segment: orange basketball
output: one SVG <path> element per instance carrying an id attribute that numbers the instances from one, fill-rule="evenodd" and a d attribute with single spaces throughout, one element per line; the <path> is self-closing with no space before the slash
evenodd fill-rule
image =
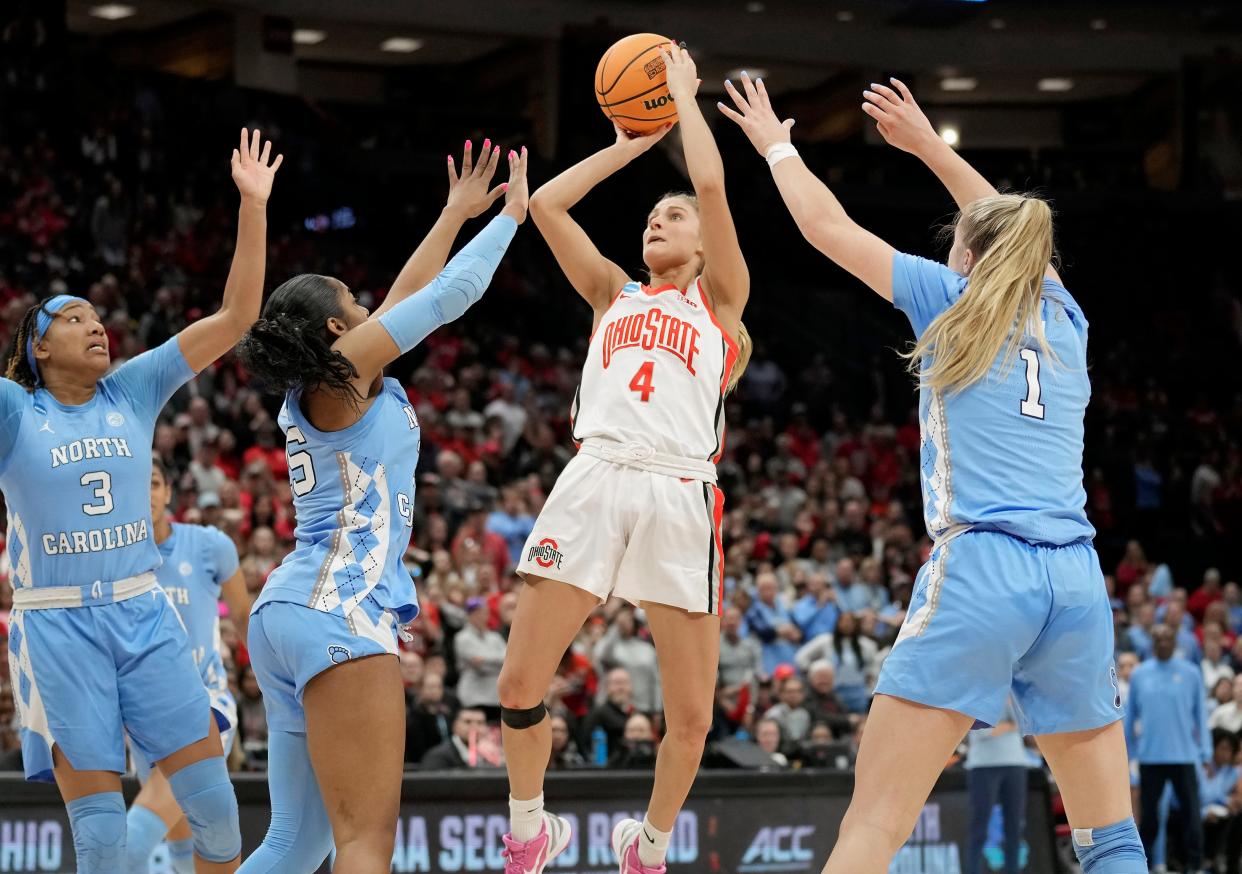
<path id="1" fill-rule="evenodd" d="M 598 65 L 594 85 L 598 103 L 604 114 L 624 129 L 637 134 L 647 134 L 677 119 L 677 111 L 667 87 L 665 65 L 660 55 L 661 48 L 672 42 L 667 38 L 651 32 L 628 36 L 618 41 L 605 52 Z"/>

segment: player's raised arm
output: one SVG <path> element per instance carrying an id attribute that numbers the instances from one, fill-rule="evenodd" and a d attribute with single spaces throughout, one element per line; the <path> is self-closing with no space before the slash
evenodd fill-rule
<path id="1" fill-rule="evenodd" d="M 215 313 L 198 321 L 181 331 L 177 338 L 181 353 L 195 374 L 207 367 L 236 345 L 258 317 L 262 300 L 266 257 L 266 207 L 275 175 L 283 160 L 283 154 L 270 161 L 271 141 L 263 142 L 259 131 L 249 132 L 243 127 L 238 148 L 234 150 L 231 162 L 233 179 L 241 195 L 236 246 L 221 305 Z"/>
<path id="2" fill-rule="evenodd" d="M 370 317 L 377 318 L 411 295 L 427 286 L 443 269 L 456 236 L 466 221 L 484 213 L 507 189 L 507 182 L 488 189 L 500 161 L 500 146 L 485 138 L 476 163 L 473 156 L 472 144 L 468 139 L 465 143 L 459 172 L 451 155 L 447 157 L 449 191 L 445 205 L 439 217 L 395 279 L 384 302 Z"/>
<path id="3" fill-rule="evenodd" d="M 773 111 L 762 80 L 752 83 L 747 74 L 742 75 L 743 94 L 727 81 L 725 87 L 737 109 L 718 103 L 720 111 L 739 125 L 755 147 L 768 161 L 781 196 L 803 235 L 816 248 L 840 266 L 858 278 L 887 300 L 892 300 L 893 247 L 853 221 L 833 194 L 804 164 L 791 144 L 789 132 L 794 123 L 793 119 L 780 120 Z"/>
<path id="4" fill-rule="evenodd" d="M 939 136 L 905 84 L 896 78 L 891 78 L 892 88 L 872 82 L 870 90 L 864 91 L 863 111 L 876 122 L 877 130 L 887 143 L 918 158 L 932 171 L 952 196 L 959 210 L 964 210 L 971 202 L 1000 193 L 992 184 Z M 1045 275 L 1060 284 L 1060 277 L 1050 263 Z"/>
<path id="5" fill-rule="evenodd" d="M 712 133 L 697 104 L 696 94 L 699 81 L 694 62 L 685 47 L 671 44 L 661 54 L 665 61 L 668 88 L 677 105 L 686 164 L 699 205 L 704 263 L 702 283 L 717 310 L 734 332 L 751 290 L 748 269 L 742 254 L 726 196 L 723 164 Z"/>
<path id="6" fill-rule="evenodd" d="M 649 149 L 667 133 L 671 124 L 647 136 L 634 136 L 614 124 L 617 137 L 613 144 L 581 161 L 542 185 L 530 198 L 530 208 L 533 219 L 571 285 L 592 306 L 597 316 L 606 310 L 613 296 L 629 278 L 619 266 L 602 255 L 583 229 L 569 214 L 569 210 L 595 186 Z"/>

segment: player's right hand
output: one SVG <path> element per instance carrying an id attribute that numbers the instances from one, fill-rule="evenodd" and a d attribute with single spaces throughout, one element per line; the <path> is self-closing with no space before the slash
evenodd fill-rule
<path id="1" fill-rule="evenodd" d="M 905 84 L 895 78 L 891 78 L 892 88 L 872 82 L 871 89 L 863 92 L 866 103 L 862 104 L 863 111 L 876 122 L 878 131 L 887 143 L 911 154 L 919 155 L 932 145 L 938 145 L 943 143 Z"/>
<path id="2" fill-rule="evenodd" d="M 457 210 L 466 218 L 472 218 L 481 214 L 505 192 L 503 186 L 489 187 L 499 162 L 500 146 L 492 147 L 490 139 L 485 139 L 476 163 L 472 154 L 472 143 L 467 140 L 464 146 L 460 174 L 456 170 L 452 156 L 448 157 L 447 164 L 449 183 L 449 190 L 445 209 Z"/>
<path id="3" fill-rule="evenodd" d="M 669 123 L 649 134 L 643 135 L 633 133 L 622 128 L 614 120 L 613 125 L 616 135 L 616 139 L 612 148 L 624 151 L 631 158 L 636 157 L 650 149 L 672 129 L 673 124 Z"/>
<path id="4" fill-rule="evenodd" d="M 270 140 L 262 140 L 260 131 L 256 129 L 252 133 L 243 127 L 240 136 L 239 147 L 233 150 L 231 161 L 232 177 L 244 201 L 251 201 L 260 205 L 265 205 L 271 193 L 275 174 L 283 162 L 283 155 L 278 154 L 274 161 L 270 160 L 271 148 L 272 144 Z"/>
<path id="5" fill-rule="evenodd" d="M 790 130 L 795 123 L 793 119 L 780 120 L 773 110 L 762 79 L 752 82 L 747 73 L 743 71 L 741 78 L 744 95 L 727 79 L 724 87 L 737 108 L 736 112 L 719 101 L 716 106 L 727 117 L 736 122 L 762 157 L 766 158 L 768 150 L 777 143 L 790 143 Z"/>

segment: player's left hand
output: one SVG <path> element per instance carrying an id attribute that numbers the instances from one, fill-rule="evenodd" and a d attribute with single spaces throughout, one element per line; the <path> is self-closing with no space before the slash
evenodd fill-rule
<path id="1" fill-rule="evenodd" d="M 254 130 L 252 134 L 245 128 L 241 128 L 239 147 L 233 150 L 231 161 L 232 177 L 240 193 L 243 200 L 265 205 L 271 192 L 275 174 L 283 162 L 283 155 L 278 154 L 273 162 L 269 163 L 272 141 L 263 141 L 259 130 Z"/>
<path id="2" fill-rule="evenodd" d="M 529 201 L 529 190 L 527 174 L 528 151 L 524 145 L 519 152 L 511 150 L 508 154 L 509 172 L 509 180 L 501 185 L 505 192 L 505 206 L 501 209 L 502 214 L 509 215 L 520 225 L 526 218 Z"/>
<path id="3" fill-rule="evenodd" d="M 460 210 L 460 214 L 469 219 L 480 215 L 505 192 L 504 185 L 488 188 L 500 162 L 500 145 L 493 146 L 490 139 L 485 139 L 476 161 L 472 152 L 472 144 L 469 140 L 465 142 L 460 172 L 455 168 L 453 157 L 448 155 L 447 164 L 449 183 L 449 191 L 446 203 L 446 209 Z"/>
<path id="4" fill-rule="evenodd" d="M 772 108 L 762 78 L 753 83 L 747 73 L 743 71 L 741 78 L 744 93 L 738 91 L 731 81 L 726 80 L 725 87 L 737 108 L 736 112 L 719 101 L 716 106 L 726 116 L 738 124 L 760 155 L 766 157 L 768 149 L 776 144 L 790 142 L 790 130 L 795 123 L 792 118 L 781 121 Z"/>
<path id="5" fill-rule="evenodd" d="M 695 97 L 701 79 L 697 78 L 697 72 L 695 64 L 687 49 L 682 45 L 668 43 L 659 53 L 665 64 L 667 88 L 675 103 L 684 100 L 691 100 Z"/>

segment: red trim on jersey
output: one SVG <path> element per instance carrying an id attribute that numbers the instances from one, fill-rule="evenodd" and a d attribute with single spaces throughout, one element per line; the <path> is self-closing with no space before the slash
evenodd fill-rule
<path id="1" fill-rule="evenodd" d="M 682 293 L 680 288 L 674 284 L 671 283 L 654 288 L 645 284 L 640 284 L 641 290 L 646 294 L 654 296 L 669 290 L 676 290 Z"/>
<path id="2" fill-rule="evenodd" d="M 718 570 L 717 574 L 718 590 L 716 601 L 716 615 L 722 615 L 723 609 L 725 566 L 725 556 L 721 531 L 724 505 L 724 495 L 721 489 L 713 484 L 712 488 L 714 497 L 713 518 L 712 522 L 718 554 Z"/>
<path id="3" fill-rule="evenodd" d="M 701 284 L 701 276 L 696 281 L 696 285 L 698 290 L 700 299 L 705 310 L 713 323 L 721 333 L 726 343 L 732 352 L 735 359 L 741 353 L 737 342 L 723 327 L 715 315 L 708 301 L 708 297 L 703 290 Z M 731 372 L 731 367 L 726 367 L 726 375 Z"/>

